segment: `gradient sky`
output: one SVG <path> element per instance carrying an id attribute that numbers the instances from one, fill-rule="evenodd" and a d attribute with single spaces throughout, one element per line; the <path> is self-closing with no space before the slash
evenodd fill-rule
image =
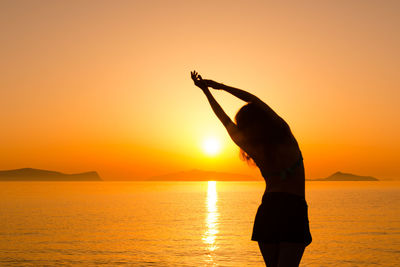
<path id="1" fill-rule="evenodd" d="M 0 2 L 0 123 L 0 170 L 27 167 L 57 170 L 69 173 L 97 170 L 104 179 L 136 179 L 194 168 L 208 170 L 258 174 L 257 169 L 249 167 L 238 158 L 238 151 L 213 113 L 201 91 L 190 80 L 190 71 L 195 69 L 204 77 L 250 91 L 265 101 L 288 122 L 299 143 L 304 155 L 307 179 L 325 177 L 338 170 L 386 179 L 400 178 L 400 92 L 400 1 L 208 1 L 4 1 Z M 202 153 L 201 144 L 208 135 L 220 139 L 223 145 L 221 155 L 210 157 Z M 244 104 L 226 93 L 217 91 L 215 95 L 231 117 Z"/>

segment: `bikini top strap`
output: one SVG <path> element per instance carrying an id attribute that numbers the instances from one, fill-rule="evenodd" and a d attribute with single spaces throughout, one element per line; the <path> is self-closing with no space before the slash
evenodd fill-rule
<path id="1" fill-rule="evenodd" d="M 280 172 L 280 176 L 282 180 L 286 180 L 287 179 L 289 174 L 293 173 L 295 169 L 301 165 L 303 161 L 303 158 L 300 150 L 300 156 L 298 160 L 291 166 L 285 169 Z"/>
<path id="2" fill-rule="evenodd" d="M 264 172 L 262 169 L 261 172 L 264 177 L 273 176 L 280 176 L 281 180 L 286 180 L 290 174 L 294 172 L 297 167 L 301 166 L 301 165 L 303 162 L 303 158 L 300 150 L 300 155 L 298 160 L 292 165 L 280 171 L 270 172 Z"/>

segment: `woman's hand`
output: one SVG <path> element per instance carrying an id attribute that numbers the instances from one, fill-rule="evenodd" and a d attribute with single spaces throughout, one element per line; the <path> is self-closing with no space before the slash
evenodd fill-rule
<path id="1" fill-rule="evenodd" d="M 218 103 L 213 96 L 208 87 L 209 86 L 206 82 L 206 80 L 203 80 L 201 76 L 196 71 L 192 71 L 191 73 L 191 77 L 194 82 L 195 85 L 201 89 L 207 98 L 208 101 L 211 106 L 211 107 L 216 115 L 225 127 L 227 127 L 228 131 L 229 132 L 228 126 L 229 127 L 234 124 L 233 123 L 227 114 L 226 114 Z M 215 83 L 215 81 L 213 85 L 217 84 Z M 209 84 L 212 84 L 212 80 L 211 83 Z"/>
<path id="2" fill-rule="evenodd" d="M 204 91 L 204 90 L 208 89 L 208 87 L 204 80 L 202 79 L 201 75 L 199 75 L 196 71 L 192 71 L 191 73 L 191 77 L 194 82 L 195 85 Z"/>

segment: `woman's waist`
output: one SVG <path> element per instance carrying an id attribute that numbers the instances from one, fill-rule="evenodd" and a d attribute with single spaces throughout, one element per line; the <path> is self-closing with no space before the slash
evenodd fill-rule
<path id="1" fill-rule="evenodd" d="M 265 179 L 266 183 L 266 188 L 265 193 L 281 192 L 290 194 L 297 195 L 304 198 L 305 194 L 305 185 L 304 176 L 302 177 L 294 177 L 290 180 L 283 181 L 279 179 L 275 179 L 271 177 L 269 179 Z"/>
<path id="2" fill-rule="evenodd" d="M 262 199 L 281 199 L 299 201 L 305 201 L 305 197 L 304 194 L 300 194 L 291 192 L 283 191 L 270 191 L 266 190 L 263 195 Z"/>

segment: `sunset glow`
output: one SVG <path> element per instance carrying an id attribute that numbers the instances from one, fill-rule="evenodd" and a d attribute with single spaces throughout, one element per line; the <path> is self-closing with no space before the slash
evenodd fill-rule
<path id="1" fill-rule="evenodd" d="M 216 0 L 128 0 L 110 1 L 0 0 L 0 266 L 82 266 L 231 266 L 329 266 L 350 267 L 399 266 L 400 222 L 400 0 L 312 1 Z"/>
<path id="2" fill-rule="evenodd" d="M 216 139 L 211 137 L 204 140 L 203 145 L 203 149 L 206 154 L 210 156 L 214 156 L 218 154 L 219 153 L 221 149 L 221 145 L 219 141 Z"/>
<path id="3" fill-rule="evenodd" d="M 324 177 L 338 170 L 387 179 L 400 177 L 400 151 L 399 89 L 400 77 L 398 73 L 400 39 L 397 33 L 400 26 L 398 1 L 380 2 L 294 1 L 290 4 L 266 1 L 205 1 L 200 4 L 192 1 L 99 1 L 94 4 L 90 1 L 1 1 L 0 27 L 2 34 L 0 57 L 0 120 L 3 126 L 0 132 L 0 169 L 31 167 L 71 173 L 96 169 L 104 180 L 126 179 L 146 179 L 151 176 L 195 168 L 260 175 L 258 171 L 239 160 L 237 148 L 211 110 L 201 90 L 193 85 L 189 72 L 195 69 L 205 78 L 247 90 L 266 102 L 289 124 L 300 145 L 305 161 L 307 178 Z M 212 90 L 219 103 L 231 118 L 244 103 L 223 92 Z M 204 139 L 204 128 L 214 134 L 223 150 L 213 145 L 198 146 Z"/>

